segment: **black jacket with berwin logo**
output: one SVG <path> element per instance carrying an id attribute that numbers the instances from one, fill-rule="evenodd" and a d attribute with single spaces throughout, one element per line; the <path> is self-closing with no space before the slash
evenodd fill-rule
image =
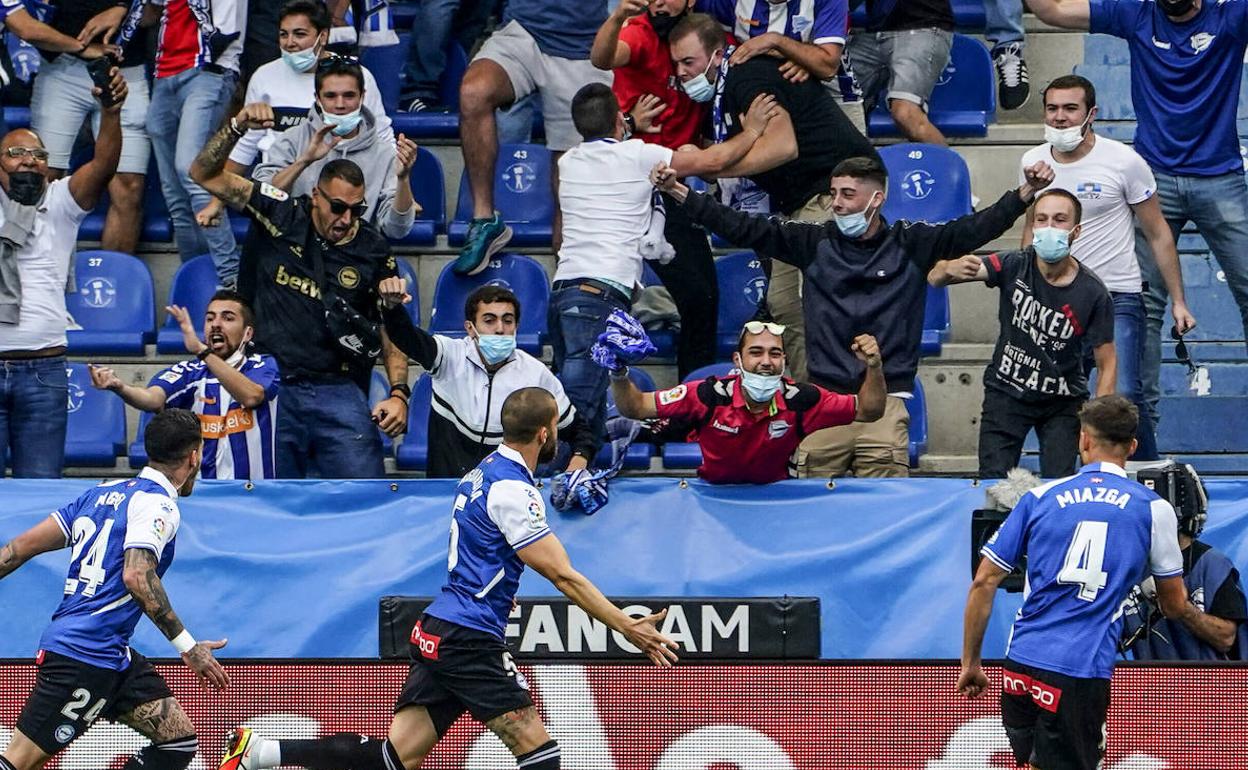
<path id="1" fill-rule="evenodd" d="M 810 223 L 744 213 L 728 208 L 704 194 L 690 193 L 685 204 L 690 218 L 735 245 L 755 250 L 761 257 L 776 259 L 796 266 L 805 273 L 803 289 L 809 380 L 839 393 L 857 393 L 866 369 L 849 348 L 856 335 L 872 334 L 879 343 L 889 392 L 911 391 L 917 372 L 929 269 L 938 261 L 960 257 L 1001 236 L 1028 207 L 1012 189 L 992 206 L 941 225 L 903 221 L 891 223 L 873 238 L 853 239 L 843 236 L 834 222 Z"/>

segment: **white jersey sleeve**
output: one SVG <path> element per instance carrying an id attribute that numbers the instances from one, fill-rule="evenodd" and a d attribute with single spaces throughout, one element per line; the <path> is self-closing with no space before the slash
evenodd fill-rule
<path id="1" fill-rule="evenodd" d="M 137 548 L 147 549 L 155 553 L 158 560 L 161 558 L 164 546 L 175 537 L 180 524 L 180 512 L 175 501 L 166 496 L 140 491 L 136 491 L 133 496 L 127 510 L 127 526 L 124 544 L 124 549 Z"/>
<path id="2" fill-rule="evenodd" d="M 1122 168 L 1123 182 L 1123 194 L 1126 201 L 1129 205 L 1134 205 L 1144 202 L 1155 194 L 1157 187 L 1153 172 L 1144 159 L 1132 149 L 1124 147 L 1126 157 Z"/>
<path id="3" fill-rule="evenodd" d="M 1169 577 L 1183 574 L 1183 561 L 1177 537 L 1177 516 L 1171 504 L 1162 498 L 1151 502 L 1152 523 L 1149 562 L 1151 574 L 1157 577 Z"/>
<path id="4" fill-rule="evenodd" d="M 674 153 L 672 149 L 656 144 L 642 142 L 638 157 L 642 174 L 647 177 L 654 166 L 659 163 L 670 164 Z"/>
<path id="5" fill-rule="evenodd" d="M 547 523 L 544 502 L 539 492 L 530 484 L 519 480 L 504 479 L 495 482 L 491 485 L 487 501 L 487 510 L 490 518 L 503 534 L 509 544 L 517 551 L 550 533 Z"/>
<path id="6" fill-rule="evenodd" d="M 362 68 L 365 80 L 365 90 L 363 104 L 374 116 L 377 137 L 393 148 L 397 146 L 396 136 L 393 130 L 392 123 L 385 110 L 381 97 L 379 88 L 373 75 L 367 68 Z"/>

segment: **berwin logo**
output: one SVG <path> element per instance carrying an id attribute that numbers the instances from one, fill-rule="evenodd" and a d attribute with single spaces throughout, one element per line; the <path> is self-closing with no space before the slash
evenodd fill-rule
<path id="1" fill-rule="evenodd" d="M 54 730 L 54 736 L 57 741 L 62 744 L 68 744 L 75 736 L 75 727 L 69 724 L 63 724 Z"/>

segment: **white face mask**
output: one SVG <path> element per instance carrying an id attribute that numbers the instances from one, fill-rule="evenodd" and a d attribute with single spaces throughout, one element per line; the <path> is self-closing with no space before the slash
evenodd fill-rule
<path id="1" fill-rule="evenodd" d="M 1056 128 L 1046 124 L 1044 128 L 1044 139 L 1055 149 L 1061 152 L 1071 152 L 1080 145 L 1083 140 L 1085 130 L 1091 118 L 1090 114 L 1081 125 L 1064 128 Z"/>

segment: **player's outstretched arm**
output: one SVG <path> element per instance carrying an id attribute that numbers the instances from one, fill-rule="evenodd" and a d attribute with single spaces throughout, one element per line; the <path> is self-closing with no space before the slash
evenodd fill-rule
<path id="1" fill-rule="evenodd" d="M 666 610 L 643 618 L 631 618 L 612 604 L 593 583 L 574 569 L 565 549 L 553 533 L 517 551 L 522 561 L 545 577 L 568 598 L 592 617 L 621 633 L 657 665 L 668 668 L 678 660 L 676 643 L 659 632 L 656 627 L 666 615 Z"/>
<path id="2" fill-rule="evenodd" d="M 127 589 L 145 613 L 165 636 L 179 651 L 183 660 L 197 675 L 201 683 L 222 690 L 229 684 L 229 676 L 213 656 L 212 650 L 224 647 L 227 640 L 197 642 L 189 633 L 173 609 L 157 571 L 158 561 L 155 553 L 144 548 L 129 548 L 125 550 L 123 580 Z"/>
<path id="3" fill-rule="evenodd" d="M 64 548 L 69 544 L 64 532 L 52 517 L 48 517 L 0 548 L 0 580 L 12 573 L 30 559 L 43 553 Z"/>
<path id="4" fill-rule="evenodd" d="M 989 685 L 981 667 L 982 644 L 997 588 L 1009 573 L 998 566 L 989 559 L 983 558 L 971 586 L 964 615 L 964 638 L 961 662 L 962 666 L 956 690 L 970 698 L 976 698 Z"/>

